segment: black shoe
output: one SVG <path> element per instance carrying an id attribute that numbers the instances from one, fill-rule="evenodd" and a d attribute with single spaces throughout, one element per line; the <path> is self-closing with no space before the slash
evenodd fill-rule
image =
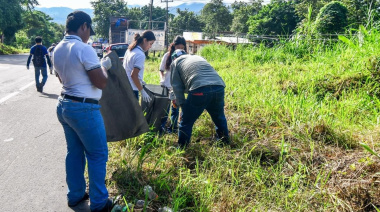
<path id="1" fill-rule="evenodd" d="M 37 87 L 37 92 L 42 92 L 42 87 Z"/>
<path id="2" fill-rule="evenodd" d="M 95 210 L 91 212 L 111 212 L 111 211 L 114 206 L 114 204 L 112 200 L 110 199 L 108 199 L 107 202 L 103 208 L 99 210 Z"/>
<path id="3" fill-rule="evenodd" d="M 81 200 L 80 200 L 76 203 L 72 204 L 68 203 L 68 206 L 71 207 L 75 207 L 76 206 L 83 201 L 85 201 L 89 199 L 89 194 L 86 192 L 82 198 Z"/>

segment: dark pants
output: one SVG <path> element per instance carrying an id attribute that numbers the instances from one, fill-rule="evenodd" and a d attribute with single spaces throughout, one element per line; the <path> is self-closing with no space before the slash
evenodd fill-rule
<path id="1" fill-rule="evenodd" d="M 181 147 L 187 146 L 190 142 L 191 135 L 193 126 L 195 122 L 203 112 L 205 110 L 209 113 L 216 127 L 216 133 L 218 137 L 225 143 L 229 143 L 229 136 L 226 118 L 224 112 L 224 86 L 204 86 L 189 92 L 187 98 L 185 102 L 182 106 L 181 120 L 179 124 L 179 138 L 178 142 Z"/>
<path id="2" fill-rule="evenodd" d="M 138 101 L 139 99 L 139 91 L 133 90 L 134 94 L 137 99 Z"/>
<path id="3" fill-rule="evenodd" d="M 47 80 L 48 75 L 47 74 L 47 67 L 35 67 L 35 78 L 36 86 L 37 88 L 42 87 L 44 86 Z M 42 74 L 42 80 L 40 84 L 39 77 L 40 79 L 40 74 Z"/>

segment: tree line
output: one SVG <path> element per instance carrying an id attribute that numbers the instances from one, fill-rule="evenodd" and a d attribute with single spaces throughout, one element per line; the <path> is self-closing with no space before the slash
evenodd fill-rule
<path id="1" fill-rule="evenodd" d="M 0 32 L 1 40 L 4 44 L 15 46 L 19 48 L 28 48 L 34 44 L 34 38 L 37 36 L 42 36 L 44 44 L 48 46 L 55 42 L 57 42 L 62 39 L 64 31 L 64 26 L 56 23 L 52 22 L 53 19 L 45 13 L 35 10 L 34 7 L 38 5 L 38 0 L 0 0 Z"/>
<path id="2" fill-rule="evenodd" d="M 289 36 L 298 33 L 314 33 L 315 35 L 336 34 L 346 33 L 349 30 L 353 30 L 358 29 L 360 25 L 371 27 L 378 27 L 380 18 L 380 2 L 375 0 L 342 0 L 338 1 L 326 0 L 272 0 L 267 4 L 263 4 L 263 0 L 250 0 L 249 2 L 237 1 L 230 5 L 224 4 L 223 0 L 212 0 L 198 12 L 177 9 L 177 15 L 169 14 L 169 37 L 180 35 L 185 31 L 202 32 L 207 36 L 214 39 L 218 34 L 229 33 L 235 34 L 264 35 L 274 36 L 283 35 Z M 149 21 L 149 7 L 145 6 L 140 8 L 128 8 L 126 2 L 121 0 L 98 0 L 92 2 L 94 9 L 95 20 L 97 24 L 96 29 L 100 36 L 107 38 L 108 36 L 109 23 L 108 16 L 123 16 L 131 20 Z M 152 20 L 166 21 L 166 12 L 165 8 L 153 7 Z M 139 26 L 130 26 L 130 28 L 138 28 Z"/>
<path id="3" fill-rule="evenodd" d="M 224 4 L 223 0 L 212 0 L 198 12 L 177 9 L 177 15 L 169 14 L 168 34 L 170 40 L 176 35 L 181 35 L 184 31 L 201 32 L 213 39 L 219 34 L 228 33 L 233 34 L 266 35 L 273 36 L 312 33 L 316 35 L 339 34 L 358 29 L 360 25 L 373 28 L 379 26 L 380 14 L 380 2 L 375 0 L 342 0 L 338 1 L 324 0 L 271 0 L 268 4 L 263 4 L 263 0 L 252 0 L 248 2 L 236 1 L 230 5 Z M 0 0 L 0 13 L 0 33 L 3 43 L 24 48 L 29 47 L 33 42 L 33 38 L 38 35 L 43 37 L 46 45 L 59 41 L 63 37 L 64 26 L 52 22 L 52 18 L 42 12 L 33 9 L 38 5 L 38 0 Z M 96 0 L 91 2 L 94 10 L 94 26 L 98 37 L 108 38 L 110 24 L 109 17 L 114 16 L 126 17 L 130 21 L 129 28 L 140 28 L 147 29 L 150 15 L 150 6 L 129 8 L 126 0 Z M 153 6 L 152 12 L 153 28 L 163 29 L 166 18 L 166 9 Z"/>

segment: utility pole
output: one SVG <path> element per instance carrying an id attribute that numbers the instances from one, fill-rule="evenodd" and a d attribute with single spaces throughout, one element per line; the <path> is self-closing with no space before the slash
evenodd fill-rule
<path id="1" fill-rule="evenodd" d="M 168 2 L 173 2 L 173 0 L 161 0 L 161 2 L 166 2 L 166 22 L 165 37 L 165 45 L 167 49 L 168 47 L 169 42 L 168 39 L 168 31 L 169 27 L 168 22 L 169 15 L 168 14 Z"/>
<path id="2" fill-rule="evenodd" d="M 152 29 L 152 16 L 153 4 L 153 0 L 151 0 L 150 7 L 150 11 L 149 24 L 148 29 Z"/>

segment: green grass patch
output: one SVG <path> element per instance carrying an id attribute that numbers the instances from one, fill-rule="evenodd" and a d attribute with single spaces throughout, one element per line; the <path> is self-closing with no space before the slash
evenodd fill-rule
<path id="1" fill-rule="evenodd" d="M 27 53 L 30 51 L 26 49 L 23 49 L 21 50 L 14 47 L 5 45 L 1 43 L 0 44 L 0 55 L 18 54 L 23 53 Z"/>
<path id="2" fill-rule="evenodd" d="M 122 194 L 128 202 L 134 203 L 139 199 L 145 199 L 143 189 L 144 185 L 151 185 L 158 195 L 158 199 L 149 201 L 146 210 L 155 212 L 159 207 L 169 206 L 175 211 L 373 211 L 380 207 L 379 172 L 379 158 L 371 154 L 358 144 L 362 142 L 376 152 L 380 152 L 379 139 L 380 106 L 379 95 L 379 70 L 380 34 L 376 32 L 367 33 L 360 45 L 354 37 L 349 45 L 343 41 L 320 44 L 301 41 L 281 42 L 270 48 L 263 46 L 238 46 L 234 51 L 223 45 L 212 45 L 203 48 L 200 54 L 210 62 L 226 82 L 225 109 L 233 145 L 226 147 L 218 147 L 213 139 L 214 129 L 213 124 L 208 114 L 204 113 L 194 125 L 191 147 L 185 151 L 179 151 L 174 148 L 178 136 L 172 134 L 161 137 L 149 137 L 145 136 L 109 144 L 108 180 L 107 184 L 112 196 Z M 159 59 L 157 55 L 147 60 L 144 80 L 148 83 L 159 84 Z"/>

